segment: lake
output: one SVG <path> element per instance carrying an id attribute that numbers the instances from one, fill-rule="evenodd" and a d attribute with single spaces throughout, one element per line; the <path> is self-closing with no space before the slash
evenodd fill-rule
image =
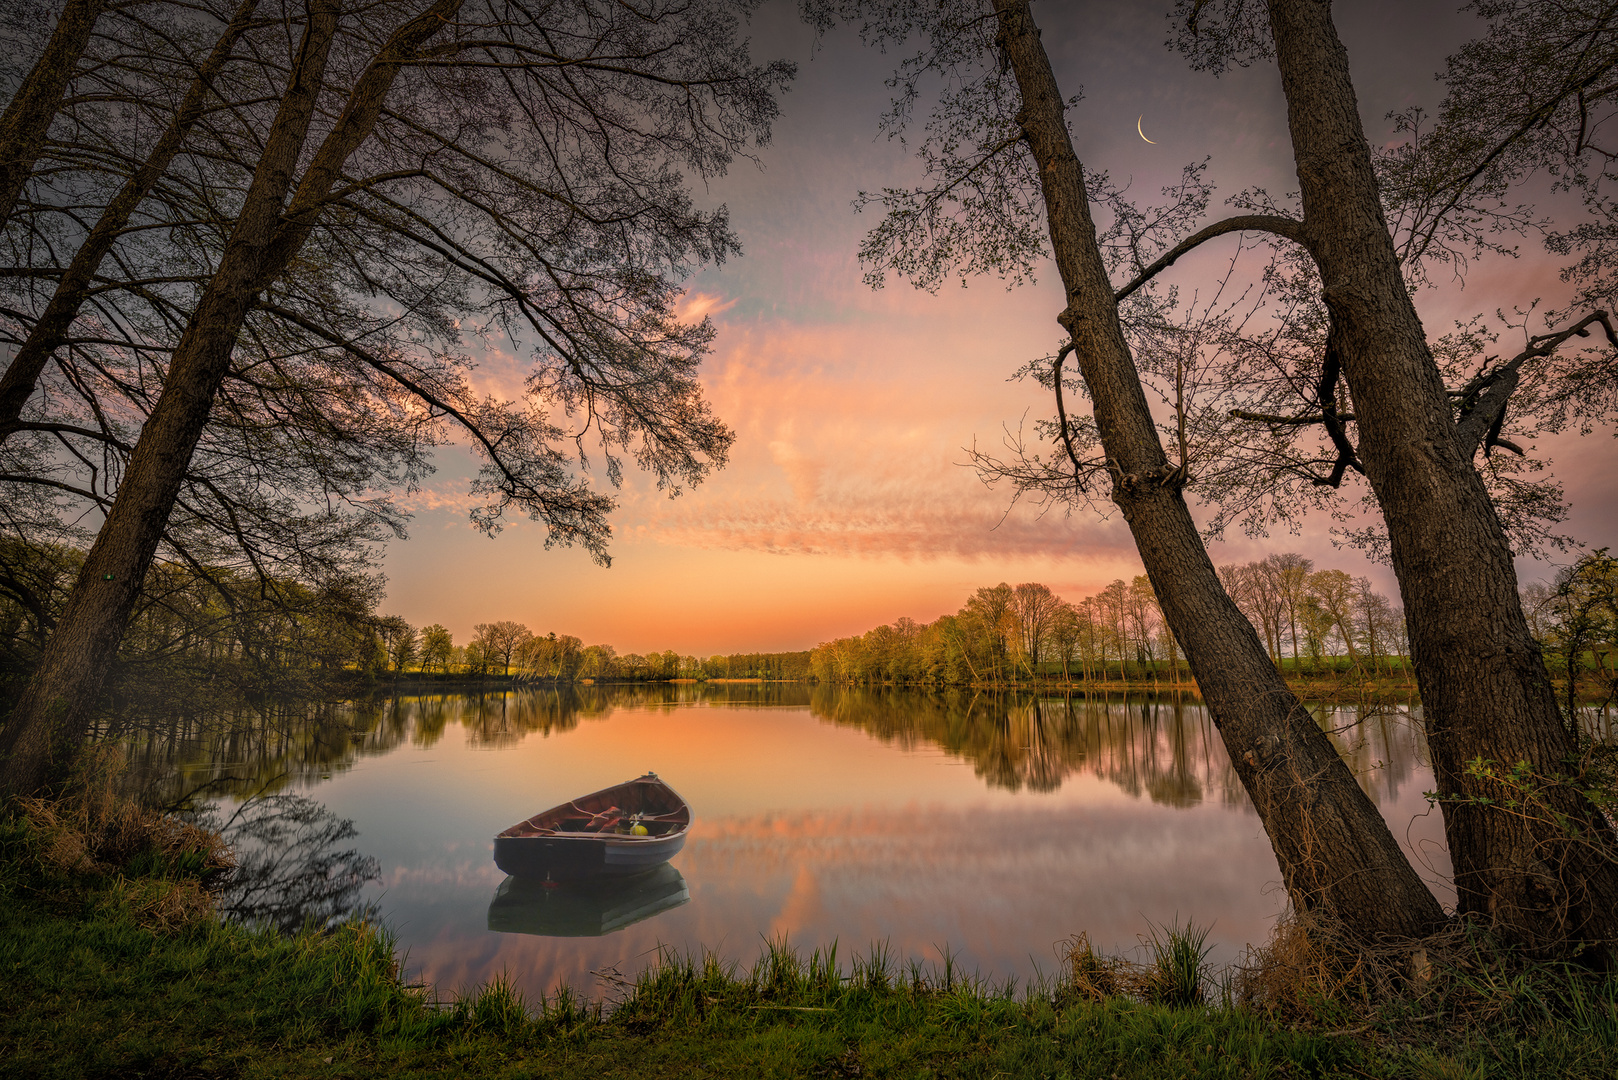
<path id="1" fill-rule="evenodd" d="M 1057 943 L 1081 930 L 1106 951 L 1134 951 L 1151 926 L 1189 918 L 1211 926 L 1215 962 L 1229 962 L 1266 937 L 1285 899 L 1275 858 L 1205 709 L 1195 699 L 1075 697 L 814 687 L 797 684 L 672 684 L 405 697 L 304 712 L 244 709 L 230 716 L 184 716 L 134 748 L 135 773 L 171 797 L 194 790 L 215 795 L 222 820 L 256 792 L 292 793 L 314 800 L 357 832 L 337 845 L 374 860 L 375 878 L 349 897 L 371 903 L 396 936 L 408 974 L 450 993 L 504 973 L 532 997 L 563 982 L 595 998 L 607 991 L 600 971 L 631 976 L 665 947 L 752 963 L 768 939 L 805 949 L 837 942 L 841 958 L 883 941 L 895 957 L 939 964 L 946 949 L 958 968 L 997 980 L 1058 971 Z M 652 770 L 687 798 L 696 816 L 685 848 L 662 874 L 615 889 L 530 890 L 507 882 L 490 857 L 494 833 L 551 805 Z M 1450 902 L 1441 819 L 1422 796 L 1432 785 L 1418 719 L 1401 703 L 1314 709 L 1439 898 Z"/>

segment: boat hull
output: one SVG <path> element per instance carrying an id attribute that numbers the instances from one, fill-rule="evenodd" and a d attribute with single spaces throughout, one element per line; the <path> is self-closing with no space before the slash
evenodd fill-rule
<path id="1" fill-rule="evenodd" d="M 499 885 L 489 907 L 487 925 L 491 931 L 555 937 L 590 937 L 611 934 L 688 902 L 691 895 L 684 879 L 677 869 L 665 863 L 650 871 L 622 877 L 598 878 L 560 884 L 510 876 Z"/>
<path id="2" fill-rule="evenodd" d="M 502 871 L 515 877 L 561 880 L 599 876 L 624 876 L 642 873 L 666 862 L 684 847 L 685 832 L 653 839 L 625 838 L 527 837 L 496 837 L 494 844 L 494 861 Z"/>
<path id="3" fill-rule="evenodd" d="M 499 868 L 514 877 L 558 882 L 592 878 L 619 878 L 641 874 L 663 865 L 683 847 L 691 819 L 689 804 L 651 772 L 642 777 L 570 800 L 504 830 L 494 838 L 494 860 Z"/>

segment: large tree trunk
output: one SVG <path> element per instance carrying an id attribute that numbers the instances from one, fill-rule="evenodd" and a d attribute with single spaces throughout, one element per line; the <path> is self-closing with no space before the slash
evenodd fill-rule
<path id="1" fill-rule="evenodd" d="M 1017 117 L 1038 165 L 1056 261 L 1069 301 L 1059 320 L 1071 335 L 1113 477 L 1113 500 L 1122 508 L 1168 622 L 1179 639 L 1236 769 L 1270 837 L 1290 896 L 1299 909 L 1329 912 L 1363 940 L 1424 935 L 1444 921 L 1441 909 L 1403 854 L 1388 827 L 1323 732 L 1286 686 L 1251 625 L 1222 587 L 1181 494 L 1182 475 L 1169 466 L 1120 325 L 1112 290 L 1095 239 L 1082 173 L 1066 129 L 1062 99 L 1026 0 L 995 0 L 1003 48 L 1019 84 L 1023 105 Z"/>
<path id="2" fill-rule="evenodd" d="M 1541 655 L 1521 610 L 1510 549 L 1481 479 L 1456 438 L 1446 390 L 1405 287 L 1384 216 L 1342 44 L 1323 0 L 1271 0 L 1270 11 L 1305 213 L 1306 244 L 1317 262 L 1360 433 L 1359 454 L 1387 524 L 1421 691 L 1429 744 L 1453 863 L 1460 912 L 1481 915 L 1499 932 L 1534 949 L 1558 953 L 1576 941 L 1618 940 L 1618 867 L 1611 829 L 1591 804 L 1570 787 L 1550 779 L 1566 773 L 1578 749 L 1561 720 Z M 1505 769 L 1526 761 L 1534 777 L 1527 804 L 1504 806 L 1514 793 L 1467 766 L 1478 758 Z"/>
<path id="3" fill-rule="evenodd" d="M 93 278 L 135 210 L 153 186 L 165 173 L 202 111 L 207 96 L 242 34 L 246 31 L 259 0 L 243 0 L 232 19 L 193 82 L 181 106 L 139 170 L 127 180 L 74 255 L 45 310 L 0 379 L 0 444 L 17 429 L 20 415 L 50 357 L 62 343 L 89 294 Z"/>
<path id="4" fill-rule="evenodd" d="M 339 13 L 340 0 L 311 0 L 306 30 L 271 131 L 224 254 L 173 354 L 162 396 L 142 430 L 113 507 L 96 540 L 52 638 L 0 736 L 0 794 L 32 792 L 49 781 L 54 766 L 81 746 L 91 705 L 114 658 L 137 595 L 224 376 L 239 333 L 254 302 L 298 254 L 346 161 L 370 136 L 395 77 L 422 44 L 452 21 L 463 0 L 440 0 L 396 30 L 355 83 L 344 108 L 312 157 L 289 203 L 297 163 L 311 123 Z"/>
<path id="5" fill-rule="evenodd" d="M 256 294 L 265 286 L 266 258 L 276 238 L 281 213 L 311 121 L 338 18 L 338 0 L 313 0 L 299 52 L 263 153 L 221 260 L 174 352 L 160 400 L 144 426 L 113 504 L 39 663 L 0 733 L 0 794 L 28 794 L 46 785 L 82 744 L 86 721 L 117 650 L 230 358 L 238 334 Z"/>
<path id="6" fill-rule="evenodd" d="M 67 0 L 48 44 L 0 117 L 0 229 L 9 221 L 44 143 L 50 126 L 59 109 L 67 84 L 76 70 L 99 17 L 106 11 L 107 0 Z"/>

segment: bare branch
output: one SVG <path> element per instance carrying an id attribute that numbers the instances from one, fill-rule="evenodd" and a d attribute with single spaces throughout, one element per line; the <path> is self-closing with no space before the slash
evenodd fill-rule
<path id="1" fill-rule="evenodd" d="M 1304 222 L 1278 215 L 1245 215 L 1227 219 L 1208 226 L 1186 238 L 1146 268 L 1133 280 L 1115 293 L 1115 301 L 1122 301 L 1180 258 L 1204 242 L 1234 232 L 1256 231 L 1273 233 L 1300 244 L 1304 244 Z"/>

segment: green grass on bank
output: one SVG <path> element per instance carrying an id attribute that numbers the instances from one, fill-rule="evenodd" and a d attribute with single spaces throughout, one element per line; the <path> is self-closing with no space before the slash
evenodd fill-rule
<path id="1" fill-rule="evenodd" d="M 202 836 L 163 831 L 148 818 L 126 823 L 113 839 L 65 840 L 55 824 L 13 814 L 0 828 L 0 1075 L 23 1077 L 352 1077 L 391 1076 L 696 1078 L 745 1077 L 1177 1078 L 1182 1077 L 1610 1077 L 1618 1074 L 1618 991 L 1612 982 L 1573 976 L 1564 984 L 1503 970 L 1468 991 L 1464 1021 L 1431 992 L 1367 1012 L 1362 1003 L 1318 997 L 1306 979 L 1283 1011 L 1233 1006 L 1239 988 L 1196 973 L 1194 937 L 1162 935 L 1160 964 L 1128 965 L 1076 946 L 1071 970 L 1046 986 L 987 985 L 951 969 L 903 964 L 879 948 L 857 959 L 771 947 L 749 970 L 675 955 L 620 990 L 617 1006 L 606 1010 L 568 997 L 526 1003 L 501 982 L 438 1005 L 430 992 L 402 985 L 387 935 L 367 925 L 285 937 L 219 924 L 198 899 L 221 862 Z"/>

